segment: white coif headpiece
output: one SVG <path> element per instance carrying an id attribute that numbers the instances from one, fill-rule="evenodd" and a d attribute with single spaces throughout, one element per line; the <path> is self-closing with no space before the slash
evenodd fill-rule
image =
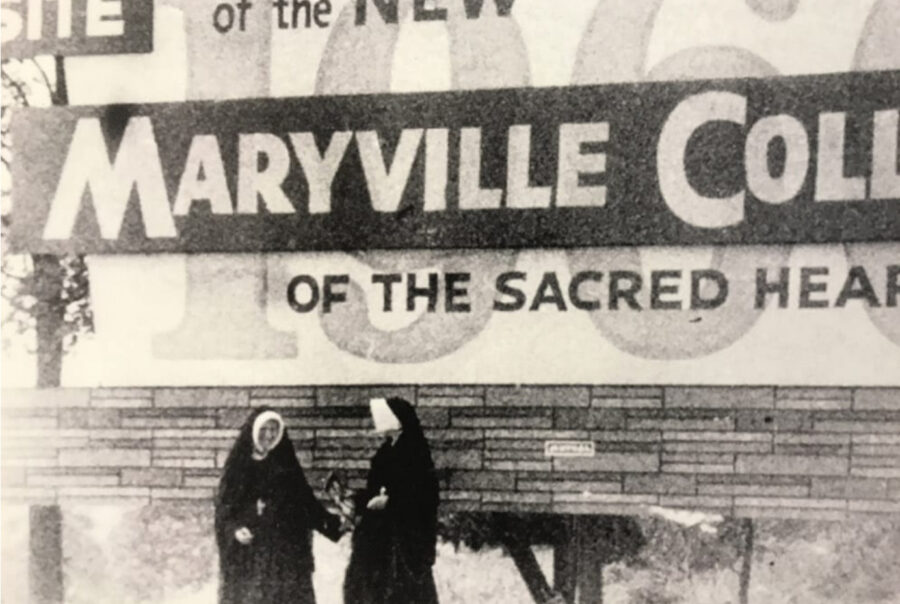
<path id="1" fill-rule="evenodd" d="M 282 439 L 284 431 L 284 423 L 282 417 L 277 412 L 270 410 L 266 410 L 258 415 L 254 421 L 252 431 L 253 444 L 255 449 L 260 449 L 259 442 L 259 434 L 262 427 L 267 421 L 275 421 L 278 426 L 278 433 L 272 444 L 271 448 L 274 448 Z"/>
<path id="2" fill-rule="evenodd" d="M 383 433 L 394 430 L 401 430 L 401 425 L 398 419 L 391 410 L 385 398 L 374 398 L 370 400 L 370 408 L 374 426 L 375 433 Z"/>

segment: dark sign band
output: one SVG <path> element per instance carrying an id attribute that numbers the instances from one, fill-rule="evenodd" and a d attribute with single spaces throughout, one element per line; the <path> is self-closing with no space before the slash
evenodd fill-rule
<path id="1" fill-rule="evenodd" d="M 217 252 L 418 248 L 472 248 L 794 243 L 900 240 L 900 174 L 898 170 L 898 117 L 900 113 L 900 72 L 870 72 L 839 75 L 441 93 L 248 100 L 22 111 L 15 121 L 13 249 L 41 252 Z"/>
<path id="2" fill-rule="evenodd" d="M 25 58 L 46 54 L 67 56 L 148 53 L 152 51 L 153 15 L 153 0 L 44 0 L 40 2 L 3 2 L 2 12 L 3 28 L 2 52 L 6 57 Z"/>

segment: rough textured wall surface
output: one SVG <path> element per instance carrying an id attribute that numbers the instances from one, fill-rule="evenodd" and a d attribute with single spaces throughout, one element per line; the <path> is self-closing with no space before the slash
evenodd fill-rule
<path id="1" fill-rule="evenodd" d="M 410 386 L 333 387 L 5 390 L 2 399 L 2 475 L 4 499 L 40 503 L 77 501 L 210 499 L 237 429 L 253 405 L 272 405 L 283 414 L 301 461 L 315 489 L 329 470 L 343 468 L 355 483 L 362 478 L 378 442 L 369 432 L 368 399 L 374 395 L 399 395 L 415 402 L 441 475 L 443 503 L 447 510 L 641 514 L 651 505 L 707 510 L 740 517 L 781 517 L 840 520 L 852 514 L 900 514 L 900 389 L 740 387 L 494 386 Z M 595 455 L 588 457 L 545 457 L 547 440 L 594 441 Z"/>

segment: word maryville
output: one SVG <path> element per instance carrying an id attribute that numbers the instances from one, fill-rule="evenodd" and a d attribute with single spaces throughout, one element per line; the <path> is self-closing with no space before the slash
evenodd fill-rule
<path id="1" fill-rule="evenodd" d="M 383 147 L 392 136 L 374 129 L 332 132 L 327 143 L 310 131 L 289 132 L 284 136 L 266 132 L 239 133 L 231 173 L 236 172 L 237 194 L 233 200 L 217 135 L 194 134 L 182 166 L 174 201 L 170 206 L 163 166 L 150 117 L 129 117 L 112 164 L 99 118 L 78 119 L 43 231 L 43 239 L 70 238 L 88 189 L 91 193 L 101 238 L 117 240 L 132 191 L 137 192 L 146 234 L 150 239 L 178 237 L 174 217 L 187 216 L 196 202 L 208 203 L 213 215 L 256 215 L 263 209 L 273 215 L 290 215 L 306 210 L 311 216 L 331 213 L 333 187 L 353 144 L 372 209 L 377 213 L 398 212 L 422 147 L 419 199 L 426 213 L 455 211 L 448 203 L 448 172 L 455 170 L 457 211 L 526 210 L 606 206 L 608 187 L 595 181 L 607 171 L 607 147 L 611 134 L 610 122 L 562 123 L 556 127 L 554 148 L 540 148 L 534 155 L 543 159 L 555 154 L 554 186 L 532 185 L 532 125 L 514 123 L 505 132 L 505 188 L 482 186 L 483 128 L 477 127 L 448 128 L 402 128 L 391 160 L 386 159 Z M 657 176 L 663 201 L 670 211 L 692 227 L 723 228 L 743 223 L 746 192 L 769 204 L 784 204 L 796 198 L 810 170 L 810 147 L 804 125 L 787 114 L 760 118 L 747 134 L 745 148 L 746 188 L 731 196 L 710 198 L 694 189 L 684 165 L 691 135 L 710 122 L 728 120 L 743 123 L 747 100 L 741 95 L 725 92 L 704 92 L 683 99 L 663 124 L 656 147 Z M 900 198 L 900 174 L 897 169 L 898 110 L 882 110 L 871 115 L 871 176 L 844 177 L 845 130 L 846 112 L 828 112 L 819 114 L 813 201 L 824 202 Z M 769 173 L 770 142 L 783 139 L 790 160 L 779 175 Z M 283 185 L 298 167 L 305 177 L 305 200 L 289 198 Z M 457 141 L 457 151 L 451 155 L 450 140 Z"/>

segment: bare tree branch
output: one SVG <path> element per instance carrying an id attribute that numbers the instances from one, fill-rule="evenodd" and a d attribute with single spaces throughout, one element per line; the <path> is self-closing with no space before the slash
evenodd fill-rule
<path id="1" fill-rule="evenodd" d="M 39 63 L 36 58 L 31 59 L 31 60 L 41 77 L 48 91 L 53 91 L 53 87 L 46 73 Z"/>
<path id="2" fill-rule="evenodd" d="M 65 256 L 57 258 L 44 258 L 42 266 L 50 259 L 54 275 L 37 275 L 33 259 L 26 255 L 9 255 L 5 242 L 0 251 L 0 272 L 3 278 L 0 294 L 2 301 L 2 320 L 4 325 L 14 328 L 15 333 L 29 335 L 31 339 L 37 338 L 37 348 L 29 344 L 23 344 L 33 353 L 54 348 L 51 341 L 61 344 L 63 351 L 69 350 L 78 340 L 80 335 L 93 331 L 93 314 L 91 308 L 88 269 L 82 256 Z M 3 98 L 0 108 L 0 162 L 3 172 L 3 188 L 0 192 L 5 199 L 13 199 L 14 183 L 10 184 L 11 169 L 15 159 L 15 148 L 9 132 L 12 111 L 17 108 L 48 104 L 65 104 L 65 82 L 64 63 L 57 57 L 54 63 L 57 71 L 55 86 L 48 73 L 37 60 L 22 61 L 4 60 L 0 64 Z M 10 217 L 4 213 L 0 219 L 0 228 L 4 233 L 10 227 Z M 4 346 L 8 345 L 8 338 L 4 337 Z"/>

